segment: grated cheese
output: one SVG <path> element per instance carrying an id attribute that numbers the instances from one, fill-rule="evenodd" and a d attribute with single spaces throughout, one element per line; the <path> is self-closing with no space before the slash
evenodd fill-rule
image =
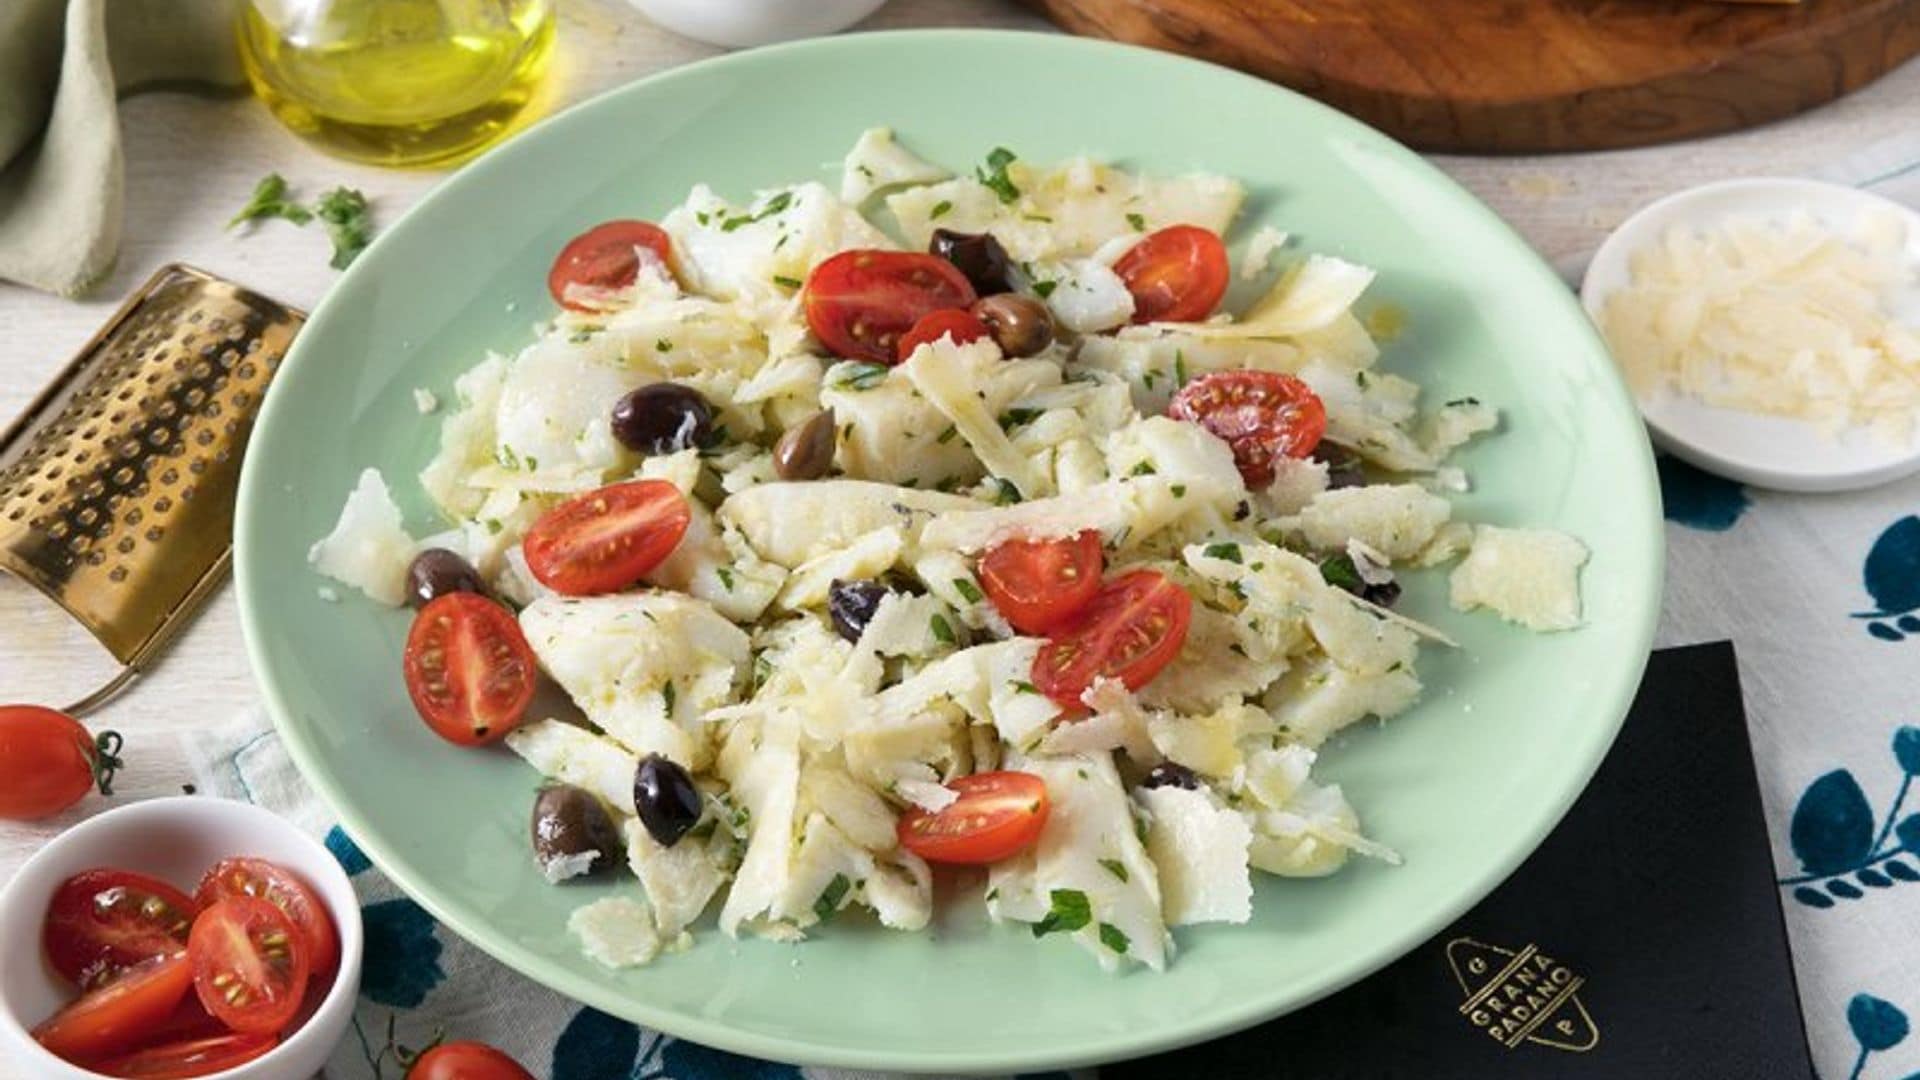
<path id="1" fill-rule="evenodd" d="M 1782 221 L 1732 217 L 1711 231 L 1671 229 L 1658 244 L 1633 255 L 1630 282 L 1606 299 L 1599 322 L 1630 385 L 1643 399 L 1676 392 L 1716 406 L 1810 421 L 1830 435 L 1857 424 L 1896 444 L 1910 438 L 1920 406 L 1920 331 L 1896 321 L 1888 307 L 1895 293 L 1914 284 L 1915 272 L 1905 255 L 1905 225 L 1889 216 L 1865 220 L 1845 236 L 1801 213 Z"/>

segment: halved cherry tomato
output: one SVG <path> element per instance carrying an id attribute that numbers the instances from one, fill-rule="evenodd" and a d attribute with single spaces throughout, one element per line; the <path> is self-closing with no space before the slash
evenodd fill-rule
<path id="1" fill-rule="evenodd" d="M 920 345 L 932 343 L 950 335 L 956 345 L 962 345 L 990 337 L 990 331 L 981 320 L 969 312 L 961 309 L 944 309 L 927 314 L 918 320 L 909 331 L 900 337 L 896 349 L 896 358 L 904 363 Z"/>
<path id="2" fill-rule="evenodd" d="M 225 1033 L 186 1040 L 166 1042 L 100 1063 L 87 1065 L 91 1069 L 109 1076 L 137 1080 L 184 1080 L 218 1073 L 261 1057 L 278 1045 L 278 1036 L 268 1034 Z"/>
<path id="3" fill-rule="evenodd" d="M 229 1033 L 226 1025 L 212 1016 L 193 993 L 186 993 L 171 1014 L 141 1040 L 148 1046 L 196 1040 Z"/>
<path id="4" fill-rule="evenodd" d="M 85 989 L 100 986 L 126 968 L 183 949 L 199 906 L 187 895 L 163 881 L 131 871 L 98 869 L 83 872 L 64 881 L 52 896 L 42 931 L 43 943 L 50 964 L 59 974 Z"/>
<path id="5" fill-rule="evenodd" d="M 666 480 L 646 479 L 615 484 L 576 496 L 545 512 L 529 530 L 522 544 L 529 570 L 537 580 L 558 593 L 579 596 L 612 592 L 631 586 L 671 555 L 687 530 L 692 516 L 686 499 L 674 485 Z"/>
<path id="6" fill-rule="evenodd" d="M 1249 488 L 1260 489 L 1273 482 L 1275 461 L 1283 457 L 1305 458 L 1311 455 L 1325 433 L 1327 418 L 1323 401 L 1306 383 L 1294 376 L 1273 372 L 1244 370 L 1209 373 L 1188 383 L 1175 394 L 1167 411 L 1171 417 L 1196 423 L 1231 446 L 1239 471 Z"/>
<path id="7" fill-rule="evenodd" d="M 416 615 L 404 650 L 403 669 L 409 695 L 419 715 L 440 736 L 459 745 L 481 745 L 499 739 L 519 725 L 535 690 L 537 673 L 536 659 L 513 615 L 493 601 L 472 593 L 448 593 L 434 599 Z"/>
<path id="8" fill-rule="evenodd" d="M 591 306 L 568 300 L 569 286 L 577 285 L 606 289 L 624 288 L 636 281 L 642 257 L 638 249 L 647 248 L 663 262 L 670 260 L 672 244 L 669 235 L 652 223 L 630 220 L 616 220 L 603 223 L 575 237 L 558 254 L 549 272 L 548 288 L 555 301 L 572 310 L 594 310 Z"/>
<path id="9" fill-rule="evenodd" d="M 293 872 L 268 861 L 255 858 L 229 858 L 216 864 L 206 872 L 196 890 L 195 900 L 205 907 L 232 896 L 246 896 L 266 899 L 285 912 L 299 930 L 309 946 L 310 977 L 319 981 L 332 973 L 339 960 L 340 947 L 337 933 L 327 909 L 314 892 Z"/>
<path id="10" fill-rule="evenodd" d="M 1015 771 L 999 771 L 959 777 L 946 785 L 958 794 L 958 799 L 937 813 L 914 807 L 903 813 L 896 828 L 901 846 L 929 861 L 957 864 L 985 864 L 1002 860 L 1021 851 L 1037 839 L 1048 817 L 1050 804 L 1044 779 L 1034 774 Z"/>
<path id="11" fill-rule="evenodd" d="M 1153 570 L 1134 570 L 1107 583 L 1075 618 L 1057 628 L 1036 656 L 1031 673 L 1035 687 L 1068 710 L 1083 710 L 1081 697 L 1097 677 L 1117 678 L 1132 691 L 1143 687 L 1180 653 L 1191 619 L 1191 598 L 1182 587 Z"/>
<path id="12" fill-rule="evenodd" d="M 33 1037 L 49 1051 L 69 1061 L 92 1061 L 126 1051 L 145 1039 L 168 1019 L 194 982 L 187 950 L 176 950 L 170 954 L 127 969 L 105 985 L 86 993 L 34 1029 Z"/>
<path id="13" fill-rule="evenodd" d="M 424 1051 L 407 1071 L 405 1080 L 534 1080 L 531 1074 L 505 1053 L 480 1042 L 464 1041 L 443 1044 Z"/>
<path id="14" fill-rule="evenodd" d="M 105 732 L 97 739 L 76 720 L 55 710 L 29 705 L 0 706 L 0 819 L 29 820 L 49 816 L 75 804 L 97 785 L 103 794 L 111 793 L 111 776 L 121 763 L 115 754 L 120 736 Z"/>
<path id="15" fill-rule="evenodd" d="M 841 252 L 812 269 L 804 290 L 806 318 L 814 335 L 836 356 L 890 364 L 896 362 L 898 339 L 923 318 L 934 311 L 966 308 L 977 298 L 965 275 L 948 262 L 930 254 L 861 249 Z"/>
<path id="16" fill-rule="evenodd" d="M 237 895 L 221 900 L 204 910 L 194 924 L 189 944 L 194 991 L 209 1012 L 237 1033 L 278 1033 L 300 1008 L 310 969 L 306 941 L 287 914 L 267 900 Z"/>
<path id="17" fill-rule="evenodd" d="M 1105 561 L 1099 532 L 1090 530 L 1071 538 L 1039 541 L 1013 540 L 986 550 L 977 570 L 982 587 L 997 609 L 1015 629 L 1028 634 L 1043 634 L 1076 615 L 1098 593 Z"/>
<path id="18" fill-rule="evenodd" d="M 1112 265 L 1135 300 L 1134 323 L 1199 321 L 1207 318 L 1225 295 L 1231 269 L 1222 239 L 1207 229 L 1189 225 L 1177 225 L 1156 231 L 1135 244 Z"/>

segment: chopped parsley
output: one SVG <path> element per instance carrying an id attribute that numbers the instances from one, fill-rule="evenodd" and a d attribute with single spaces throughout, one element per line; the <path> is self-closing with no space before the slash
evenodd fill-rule
<path id="1" fill-rule="evenodd" d="M 1203 554 L 1209 557 L 1223 559 L 1237 564 L 1243 561 L 1241 550 L 1237 543 L 1226 542 L 1209 544 L 1203 550 Z"/>
<path id="2" fill-rule="evenodd" d="M 229 228 L 245 223 L 278 217 L 300 227 L 317 218 L 323 224 L 334 248 L 330 266 L 343 270 L 370 244 L 373 230 L 367 199 L 362 192 L 344 187 L 338 187 L 323 194 L 311 208 L 289 199 L 287 181 L 277 173 L 270 173 L 258 182 L 248 202 L 228 224 Z"/>
<path id="3" fill-rule="evenodd" d="M 1319 567 L 1323 580 L 1328 584 L 1356 594 L 1365 589 L 1365 583 L 1351 557 L 1343 552 L 1328 557 L 1320 562 Z"/>
<path id="4" fill-rule="evenodd" d="M 338 187 L 322 195 L 314 207 L 314 214 L 325 227 L 334 249 L 329 265 L 336 269 L 346 269 L 371 242 L 372 224 L 366 197 L 359 191 L 343 187 Z"/>
<path id="5" fill-rule="evenodd" d="M 994 503 L 1001 506 L 1018 504 L 1023 501 L 1023 496 L 1018 487 L 1008 480 L 998 477 L 991 477 L 990 482 L 995 488 Z"/>
<path id="6" fill-rule="evenodd" d="M 1128 222 L 1135 231 L 1145 231 L 1146 225 L 1144 216 L 1136 212 L 1129 212 L 1125 215 Z"/>
<path id="7" fill-rule="evenodd" d="M 728 591 L 733 591 L 735 585 L 735 581 L 733 573 L 730 568 L 722 566 L 716 568 L 716 574 L 723 586 Z"/>
<path id="8" fill-rule="evenodd" d="M 937 220 L 952 210 L 953 206 L 952 202 L 948 200 L 942 200 L 933 206 L 929 213 L 929 220 Z"/>
<path id="9" fill-rule="evenodd" d="M 839 908 L 840 904 L 852 887 L 852 882 L 843 874 L 837 873 L 823 890 L 813 906 L 813 911 L 817 918 L 823 922 L 830 918 Z"/>
<path id="10" fill-rule="evenodd" d="M 1084 928 L 1093 921 L 1090 902 L 1084 891 L 1068 889 L 1056 889 L 1050 891 L 1050 910 L 1042 919 L 1032 925 L 1032 933 L 1036 938 L 1055 932 L 1073 932 Z"/>
<path id="11" fill-rule="evenodd" d="M 1017 158 L 1014 153 L 1003 147 L 996 147 L 988 156 L 984 165 L 976 170 L 976 177 L 982 184 L 992 190 L 1003 204 L 1011 204 L 1018 200 L 1021 193 L 1008 176 L 1007 167 Z"/>
<path id="12" fill-rule="evenodd" d="M 661 694 L 667 714 L 671 715 L 675 707 L 677 695 L 676 685 L 672 680 L 668 680 L 662 685 Z"/>
<path id="13" fill-rule="evenodd" d="M 1035 408 L 1015 407 L 1000 416 L 998 422 L 1003 431 L 1010 433 L 1020 427 L 1030 423 L 1042 415 L 1043 410 Z"/>
<path id="14" fill-rule="evenodd" d="M 1184 498 L 1187 488 L 1185 484 L 1173 484 L 1170 489 L 1175 498 Z"/>
<path id="15" fill-rule="evenodd" d="M 1176 386 L 1183 386 L 1189 381 L 1188 374 L 1184 359 L 1184 350 L 1176 349 L 1174 375 Z"/>
<path id="16" fill-rule="evenodd" d="M 1111 924 L 1103 922 L 1099 924 L 1098 935 L 1100 942 L 1109 949 L 1118 954 L 1126 954 L 1130 946 L 1130 940 L 1126 934 Z"/>
<path id="17" fill-rule="evenodd" d="M 1053 223 L 1054 219 L 1046 215 L 1035 213 L 1026 213 L 1022 215 L 1023 219 L 1040 223 Z"/>
<path id="18" fill-rule="evenodd" d="M 964 578 L 955 578 L 952 583 L 955 590 L 970 603 L 978 603 L 983 599 L 983 595 L 979 588 L 971 581 Z"/>
<path id="19" fill-rule="evenodd" d="M 228 229 L 242 224 L 274 218 L 284 219 L 296 225 L 304 225 L 312 218 L 311 210 L 286 198 L 288 187 L 286 180 L 279 173 L 269 173 L 257 183 L 248 203 L 228 223 Z"/>
<path id="20" fill-rule="evenodd" d="M 752 689 L 756 692 L 763 687 L 773 673 L 773 666 L 771 661 L 765 653 L 760 653 L 754 657 L 751 674 Z"/>
<path id="21" fill-rule="evenodd" d="M 671 351 L 674 347 L 672 342 L 666 339 L 657 339 L 655 345 L 656 352 L 665 353 Z"/>
<path id="22" fill-rule="evenodd" d="M 1031 285 L 1033 292 L 1043 300 L 1048 299 L 1058 287 L 1058 282 L 1049 280 L 1035 280 Z"/>
<path id="23" fill-rule="evenodd" d="M 936 441 L 939 444 L 945 444 L 951 441 L 958 434 L 956 426 L 949 425 L 937 436 Z"/>
<path id="24" fill-rule="evenodd" d="M 1157 469 L 1151 461 L 1146 460 L 1142 460 L 1132 467 L 1128 474 L 1130 476 L 1146 476 L 1157 474 Z"/>
<path id="25" fill-rule="evenodd" d="M 1445 403 L 1445 406 L 1449 408 L 1471 406 L 1477 406 L 1481 404 L 1477 398 L 1469 396 L 1451 400 Z"/>
<path id="26" fill-rule="evenodd" d="M 798 279 L 782 275 L 773 275 L 772 280 L 775 284 L 792 289 L 798 289 L 803 287 L 803 282 Z"/>
<path id="27" fill-rule="evenodd" d="M 985 901 L 989 903 L 995 902 L 999 896 L 999 891 L 997 887 L 988 890 L 984 897 Z"/>
<path id="28" fill-rule="evenodd" d="M 943 615 L 936 613 L 930 617 L 930 629 L 936 639 L 945 644 L 950 645 L 956 644 L 956 636 L 950 624 Z"/>
<path id="29" fill-rule="evenodd" d="M 845 373 L 833 384 L 840 388 L 858 391 L 870 390 L 884 381 L 890 368 L 886 365 L 870 362 L 857 362 L 847 365 Z"/>
<path id="30" fill-rule="evenodd" d="M 1011 684 L 1017 693 L 1036 694 L 1040 693 L 1035 686 L 1031 682 L 1023 680 L 1014 680 Z"/>
<path id="31" fill-rule="evenodd" d="M 745 214 L 723 220 L 720 225 L 721 232 L 732 232 L 782 212 L 789 208 L 792 202 L 792 192 L 782 191 L 769 198 L 757 213 Z"/>
<path id="32" fill-rule="evenodd" d="M 495 460 L 504 468 L 517 471 L 520 467 L 519 458 L 511 446 L 503 444 L 495 450 Z"/>
<path id="33" fill-rule="evenodd" d="M 1122 883 L 1129 882 L 1129 874 L 1123 863 L 1113 859 L 1100 859 L 1098 863 Z"/>

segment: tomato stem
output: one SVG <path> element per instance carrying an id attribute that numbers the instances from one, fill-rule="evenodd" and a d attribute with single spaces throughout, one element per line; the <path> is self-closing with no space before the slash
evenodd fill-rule
<path id="1" fill-rule="evenodd" d="M 112 781 L 115 773 L 125 765 L 119 756 L 124 740 L 117 731 L 107 730 L 98 734 L 89 753 L 90 764 L 95 785 L 103 796 L 112 796 Z"/>
<path id="2" fill-rule="evenodd" d="M 397 1014 L 390 1012 L 387 1026 L 386 1043 L 374 1058 L 375 1080 L 384 1080 L 383 1063 L 390 1054 L 403 1071 L 402 1076 L 411 1071 L 420 1058 L 441 1044 L 446 1038 L 445 1028 L 436 1028 L 431 1040 L 419 1049 L 412 1049 L 396 1042 L 396 1020 Z"/>

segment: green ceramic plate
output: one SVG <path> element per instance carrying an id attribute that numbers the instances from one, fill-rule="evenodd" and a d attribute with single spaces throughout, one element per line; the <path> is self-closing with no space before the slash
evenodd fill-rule
<path id="1" fill-rule="evenodd" d="M 1493 888 L 1536 846 L 1578 794 L 1610 744 L 1642 671 L 1659 602 L 1662 550 L 1656 483 L 1641 423 L 1574 299 L 1532 252 L 1487 209 L 1399 144 L 1306 99 L 1222 69 L 1160 54 L 1062 37 L 943 31 L 850 36 L 725 57 L 648 79 L 556 117 L 460 172 L 388 229 L 317 309 L 269 394 L 245 465 L 237 533 L 237 579 L 250 655 L 293 757 L 375 862 L 452 929 L 532 978 L 610 1013 L 730 1050 L 788 1061 L 931 1071 L 997 1071 L 1091 1063 L 1189 1044 L 1295 1009 L 1375 970 L 1424 940 Z M 1368 302 L 1400 308 L 1411 329 L 1388 347 L 1389 367 L 1419 378 L 1437 401 L 1472 393 L 1504 409 L 1505 431 L 1462 455 L 1476 488 L 1455 505 L 1471 520 L 1559 527 L 1582 537 L 1595 553 L 1584 577 L 1588 625 L 1575 633 L 1538 637 L 1446 609 L 1443 578 L 1415 583 L 1406 610 L 1444 626 L 1465 647 L 1424 657 L 1425 702 L 1388 726 L 1347 736 L 1324 757 L 1375 835 L 1407 856 L 1398 869 L 1363 860 L 1326 881 L 1261 880 L 1252 925 L 1182 930 L 1169 972 L 1104 976 L 1073 943 L 987 925 L 978 900 L 949 904 L 931 933 L 900 935 L 850 917 L 800 947 L 727 939 L 708 926 L 693 949 L 644 969 L 614 974 L 583 958 L 563 929 L 569 911 L 614 886 L 551 888 L 533 872 L 524 834 L 536 776 L 506 751 L 455 751 L 413 717 L 398 672 L 408 618 L 355 598 L 325 604 L 303 555 L 328 529 L 358 470 L 375 464 L 392 480 L 417 535 L 438 528 L 412 477 L 436 448 L 438 421 L 416 414 L 412 387 L 441 391 L 489 348 L 515 348 L 550 309 L 543 282 L 552 254 L 581 228 L 607 218 L 658 216 L 701 180 L 735 196 L 796 178 L 837 176 L 837 159 L 865 126 L 889 124 L 922 153 L 969 164 L 1001 144 L 1037 161 L 1084 151 L 1154 171 L 1208 169 L 1243 178 L 1254 192 L 1238 241 L 1263 221 L 1293 232 L 1298 247 L 1338 254 L 1380 270 Z"/>

